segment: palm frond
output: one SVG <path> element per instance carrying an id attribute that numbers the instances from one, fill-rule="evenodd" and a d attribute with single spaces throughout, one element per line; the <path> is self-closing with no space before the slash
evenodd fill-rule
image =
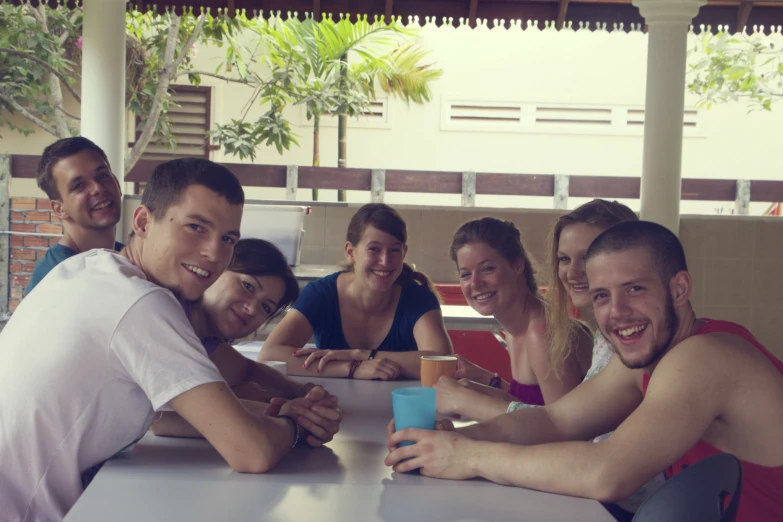
<path id="1" fill-rule="evenodd" d="M 424 64 L 420 63 L 430 52 L 414 43 L 409 43 L 380 58 L 376 63 L 370 65 L 375 68 L 375 76 L 382 91 L 390 95 L 401 98 L 408 103 L 422 104 L 431 101 L 432 97 L 430 83 L 440 78 L 444 74 L 442 70 L 433 68 L 432 64 Z"/>

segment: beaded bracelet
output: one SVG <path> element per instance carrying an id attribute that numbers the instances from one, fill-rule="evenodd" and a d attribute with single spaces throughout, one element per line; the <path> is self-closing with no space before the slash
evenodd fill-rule
<path id="1" fill-rule="evenodd" d="M 299 426 L 295 419 L 291 416 L 283 414 L 284 415 L 278 415 L 278 418 L 285 418 L 291 421 L 293 425 L 294 429 L 294 435 L 293 442 L 291 447 L 294 448 L 299 444 L 301 435 L 301 431 Z"/>
<path id="2" fill-rule="evenodd" d="M 350 367 L 348 376 L 349 380 L 354 378 L 354 374 L 356 370 L 360 365 L 363 362 L 360 360 L 353 360 Z"/>

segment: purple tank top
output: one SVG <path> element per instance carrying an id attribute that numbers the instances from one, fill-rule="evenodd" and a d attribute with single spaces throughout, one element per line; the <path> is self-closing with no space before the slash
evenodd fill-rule
<path id="1" fill-rule="evenodd" d="M 537 385 L 532 385 L 522 384 L 513 379 L 510 384 L 509 393 L 511 395 L 520 401 L 526 404 L 540 406 L 544 406 L 545 402 L 539 386 Z"/>

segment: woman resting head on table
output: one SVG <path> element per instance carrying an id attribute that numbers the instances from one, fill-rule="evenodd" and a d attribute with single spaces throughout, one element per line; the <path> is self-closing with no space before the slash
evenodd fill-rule
<path id="1" fill-rule="evenodd" d="M 298 283 L 289 266 L 285 257 L 275 245 L 262 239 L 242 239 L 236 243 L 232 260 L 227 269 L 205 292 L 202 300 L 194 305 L 185 304 L 186 311 L 211 360 L 239 399 L 266 403 L 274 398 L 289 399 L 304 397 L 314 388 L 313 384 L 302 385 L 291 380 L 266 365 L 249 359 L 232 347 L 231 341 L 248 336 L 285 310 L 296 301 L 299 294 Z M 173 415 L 162 416 L 150 428 L 158 436 L 197 436 L 180 420 Z M 261 412 L 266 409 L 265 403 L 255 406 L 245 403 L 246 407 Z M 323 434 L 311 425 L 303 426 L 315 435 Z M 281 401 L 272 401 L 279 405 Z"/>
<path id="2" fill-rule="evenodd" d="M 436 384 L 439 413 L 464 416 L 480 421 L 505 413 L 512 402 L 517 401 L 536 406 L 557 400 L 579 384 L 590 366 L 591 338 L 586 330 L 577 329 L 561 350 L 552 350 L 547 327 L 546 306 L 539 293 L 532 265 L 521 241 L 520 233 L 514 223 L 489 217 L 464 223 L 455 233 L 450 250 L 451 259 L 455 262 L 462 290 L 469 305 L 483 316 L 493 315 L 506 333 L 513 379 L 509 384 L 496 375 L 460 357 L 457 374 L 458 381 L 444 377 Z"/>
<path id="3" fill-rule="evenodd" d="M 405 222 L 396 210 L 384 204 L 367 204 L 359 209 L 349 222 L 344 249 L 347 265 L 345 269 L 310 283 L 304 288 L 298 300 L 269 336 L 259 356 L 259 360 L 287 361 L 288 374 L 390 380 L 398 378 L 419 378 L 421 355 L 447 355 L 452 353 L 452 347 L 444 326 L 438 296 L 429 278 L 405 263 L 407 234 Z M 316 348 L 301 349 L 311 337 L 315 338 Z"/>

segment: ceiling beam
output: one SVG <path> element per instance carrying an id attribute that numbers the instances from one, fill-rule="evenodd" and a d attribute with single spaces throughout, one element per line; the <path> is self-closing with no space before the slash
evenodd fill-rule
<path id="1" fill-rule="evenodd" d="M 476 18 L 477 14 L 478 0 L 470 0 L 469 14 L 468 21 L 470 27 L 475 28 L 476 26 Z"/>
<path id="2" fill-rule="evenodd" d="M 558 12 L 556 22 L 556 30 L 562 30 L 564 26 L 569 0 L 558 0 Z"/>
<path id="3" fill-rule="evenodd" d="M 737 21 L 737 25 L 736 32 L 742 32 L 748 22 L 749 18 L 753 5 L 753 1 L 741 1 L 738 8 Z"/>
<path id="4" fill-rule="evenodd" d="M 385 3 L 384 18 L 386 24 L 392 23 L 391 22 L 393 14 L 393 0 L 385 0 Z"/>

